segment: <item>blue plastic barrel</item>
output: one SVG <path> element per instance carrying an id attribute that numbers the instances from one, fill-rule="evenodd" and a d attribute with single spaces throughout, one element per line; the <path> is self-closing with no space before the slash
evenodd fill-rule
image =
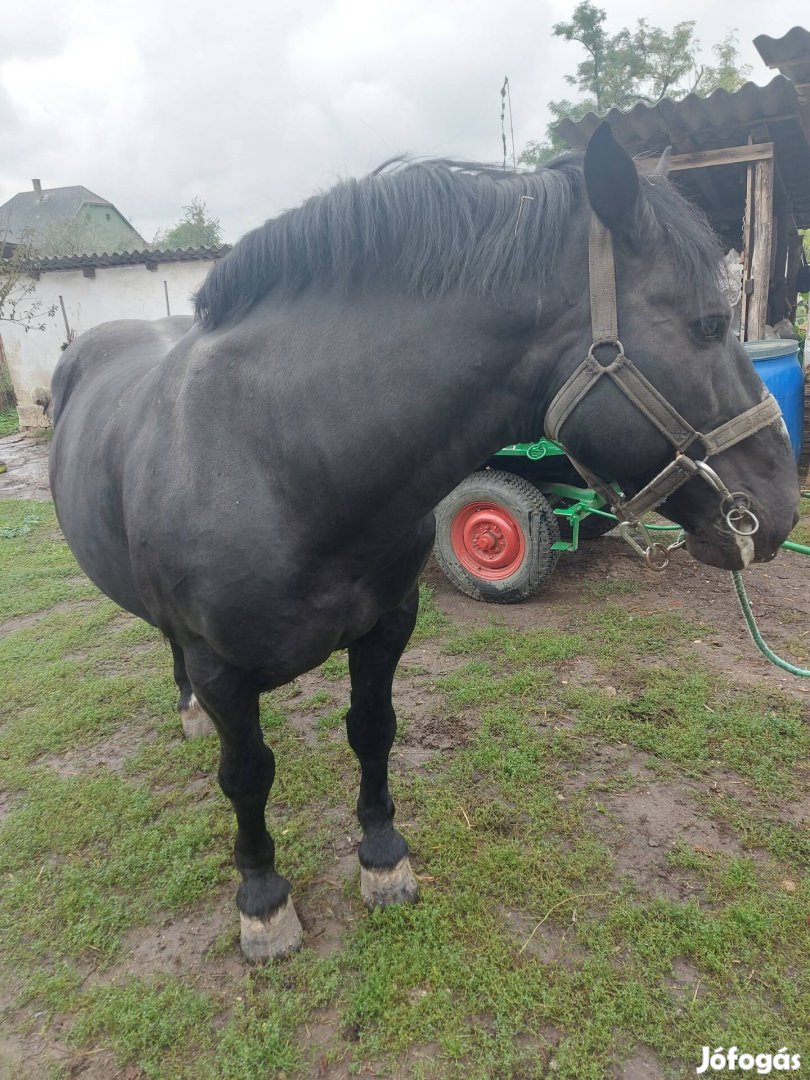
<path id="1" fill-rule="evenodd" d="M 801 456 L 804 426 L 804 374 L 798 357 L 798 342 L 787 339 L 745 341 L 744 346 L 764 384 L 777 400 L 782 411 L 796 460 Z"/>

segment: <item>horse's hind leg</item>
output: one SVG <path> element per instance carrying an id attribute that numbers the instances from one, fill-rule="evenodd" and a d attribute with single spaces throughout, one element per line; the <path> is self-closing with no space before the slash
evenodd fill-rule
<path id="1" fill-rule="evenodd" d="M 391 698 L 394 672 L 413 630 L 418 606 L 418 589 L 401 607 L 383 616 L 371 631 L 348 647 L 351 682 L 351 705 L 346 720 L 349 742 L 360 762 L 361 776 L 357 813 L 363 829 L 363 836 L 358 853 L 361 867 L 361 892 L 367 906 L 374 907 L 416 900 L 418 886 L 409 863 L 407 843 L 393 825 L 394 807 L 388 788 L 388 759 L 396 729 L 396 719 Z"/>
<path id="2" fill-rule="evenodd" d="M 189 739 L 214 733 L 216 729 L 211 719 L 201 707 L 193 690 L 187 674 L 184 654 L 181 647 L 170 641 L 173 656 L 174 678 L 180 693 L 178 707 L 185 737 Z"/>
<path id="3" fill-rule="evenodd" d="M 259 690 L 247 674 L 226 665 L 205 650 L 190 652 L 186 649 L 186 660 L 192 685 L 207 714 L 213 718 L 222 745 L 218 777 L 222 790 L 232 803 L 237 819 L 235 863 L 243 879 L 236 896 L 241 922 L 241 945 L 244 955 L 251 960 L 278 959 L 296 950 L 301 944 L 302 930 L 290 896 L 290 883 L 275 871 L 275 846 L 265 824 L 265 806 L 274 779 L 275 765 L 273 753 L 264 743 L 259 718 Z"/>

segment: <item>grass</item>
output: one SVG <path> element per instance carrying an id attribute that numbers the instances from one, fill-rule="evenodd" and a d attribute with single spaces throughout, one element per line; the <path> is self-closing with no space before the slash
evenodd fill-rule
<path id="1" fill-rule="evenodd" d="M 354 875 L 341 879 L 334 847 L 355 826 L 356 765 L 342 735 L 347 654 L 334 654 L 304 696 L 283 688 L 262 700 L 262 722 L 278 761 L 268 812 L 282 871 L 291 878 L 306 928 L 305 949 L 282 965 L 249 969 L 237 959 L 231 811 L 215 785 L 216 740 L 180 741 L 167 648 L 154 631 L 125 616 L 86 583 L 61 540 L 49 504 L 1 503 L 0 513 L 0 687 L 0 879 L 0 971 L 6 1039 L 61 1045 L 68 1057 L 26 1062 L 14 1075 L 72 1075 L 95 1056 L 152 1080 L 302 1078 L 338 1070 L 425 1080 L 514 1080 L 552 1076 L 564 1080 L 600 1080 L 617 1074 L 639 1046 L 672 1078 L 693 1074 L 703 1045 L 809 1053 L 810 852 L 806 833 L 779 806 L 807 796 L 808 728 L 795 699 L 768 687 L 719 679 L 693 650 L 698 628 L 676 614 L 645 610 L 644 586 L 633 587 L 633 612 L 618 602 L 622 589 L 594 590 L 588 606 L 572 605 L 564 630 L 519 630 L 505 613 L 481 627 L 451 621 L 424 585 L 416 656 L 429 647 L 444 674 L 410 664 L 401 669 L 400 685 L 438 698 L 442 720 L 459 734 L 456 746 L 410 769 L 395 746 L 391 788 L 423 882 L 419 905 L 365 914 Z M 621 872 L 617 854 L 623 827 L 615 810 L 644 795 L 639 763 L 735 842 L 710 851 L 683 833 L 664 849 L 646 887 Z M 203 956 L 195 936 L 178 956 L 132 968 L 132 942 L 155 942 L 162 926 L 216 917 L 223 927 Z M 332 907 L 341 932 L 331 945 L 319 935 Z M 660 888 L 660 881 L 690 883 L 686 899 Z M 595 674 L 587 682 L 570 674 L 585 660 Z"/>
<path id="2" fill-rule="evenodd" d="M 800 518 L 789 539 L 793 542 L 806 545 L 810 545 L 810 497 L 802 497 L 799 508 Z"/>
<path id="3" fill-rule="evenodd" d="M 19 420 L 16 408 L 15 406 L 10 406 L 0 411 L 0 437 L 2 437 L 18 433 L 19 429 Z"/>

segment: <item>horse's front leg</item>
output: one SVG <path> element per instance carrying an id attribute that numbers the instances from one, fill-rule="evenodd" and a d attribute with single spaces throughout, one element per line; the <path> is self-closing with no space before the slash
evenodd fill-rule
<path id="1" fill-rule="evenodd" d="M 401 607 L 383 616 L 369 633 L 348 647 L 351 682 L 351 704 L 346 720 L 349 742 L 360 763 L 361 775 L 357 814 L 364 834 L 358 852 L 361 870 L 361 890 L 364 902 L 370 907 L 415 901 L 419 887 L 409 864 L 407 843 L 393 825 L 395 808 L 388 790 L 388 758 L 396 730 L 396 720 L 391 697 L 394 672 L 414 628 L 418 606 L 418 588 Z"/>
<path id="2" fill-rule="evenodd" d="M 265 807 L 275 774 L 274 754 L 264 743 L 259 720 L 259 693 L 249 676 L 226 665 L 206 651 L 191 652 L 187 649 L 185 655 L 191 684 L 206 714 L 212 718 L 220 738 L 221 750 L 218 778 L 222 790 L 232 803 L 237 819 L 237 835 L 235 845 L 235 863 L 243 879 L 236 897 L 241 921 L 241 948 L 248 960 L 280 959 L 299 948 L 302 938 L 302 929 L 290 897 L 290 883 L 275 871 L 275 844 L 266 827 Z"/>

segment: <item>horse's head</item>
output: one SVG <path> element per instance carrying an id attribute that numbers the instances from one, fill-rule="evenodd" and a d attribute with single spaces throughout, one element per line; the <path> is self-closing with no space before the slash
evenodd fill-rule
<path id="1" fill-rule="evenodd" d="M 661 171 L 640 178 L 635 165 L 604 124 L 591 139 L 583 164 L 589 207 L 560 264 L 569 310 L 556 312 L 561 376 L 547 405 L 546 428 L 588 472 L 616 483 L 640 504 L 658 502 L 662 513 L 686 529 L 688 550 L 702 562 L 733 569 L 773 557 L 795 523 L 799 493 L 796 467 L 784 423 L 743 348 L 729 329 L 731 314 L 720 276 L 720 249 L 706 221 L 674 189 Z M 590 297 L 581 287 L 585 233 L 590 235 L 589 270 Z M 675 460 L 679 462 L 654 490 L 645 487 Z"/>

